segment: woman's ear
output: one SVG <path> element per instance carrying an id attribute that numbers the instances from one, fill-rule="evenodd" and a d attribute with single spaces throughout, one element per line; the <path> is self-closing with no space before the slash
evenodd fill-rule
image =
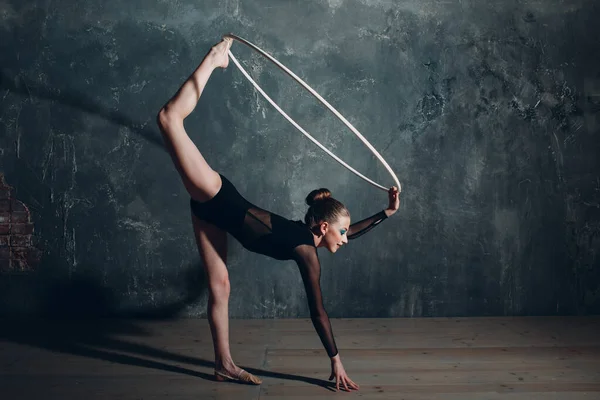
<path id="1" fill-rule="evenodd" d="M 320 231 L 322 235 L 325 235 L 327 232 L 329 226 L 328 222 L 324 221 L 320 223 Z"/>

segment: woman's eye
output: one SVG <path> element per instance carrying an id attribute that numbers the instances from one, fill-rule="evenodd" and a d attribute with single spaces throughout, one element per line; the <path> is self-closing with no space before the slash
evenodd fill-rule
<path id="1" fill-rule="evenodd" d="M 340 233 L 342 235 L 343 235 L 348 231 L 344 230 L 341 230 Z"/>

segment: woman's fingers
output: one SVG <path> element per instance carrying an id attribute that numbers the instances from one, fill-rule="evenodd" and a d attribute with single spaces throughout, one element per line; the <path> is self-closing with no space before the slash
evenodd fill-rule
<path id="1" fill-rule="evenodd" d="M 340 391 L 340 387 L 343 390 L 350 392 L 353 390 L 357 390 L 359 389 L 359 385 L 358 385 L 349 378 L 348 375 L 343 372 L 335 375 L 335 381 L 336 391 Z M 332 373 L 331 379 L 334 377 Z"/>
<path id="2" fill-rule="evenodd" d="M 350 389 L 357 390 L 358 388 L 356 384 L 349 378 L 347 380 L 348 385 Z"/>
<path id="3" fill-rule="evenodd" d="M 340 389 L 340 381 L 342 384 L 344 390 L 349 392 L 353 389 L 358 390 L 359 386 L 350 379 L 349 377 L 345 376 L 338 376 L 336 380 L 336 388 L 338 392 Z"/>

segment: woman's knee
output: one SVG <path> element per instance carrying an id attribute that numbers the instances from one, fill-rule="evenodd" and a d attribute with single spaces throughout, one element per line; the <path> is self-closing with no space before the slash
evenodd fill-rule
<path id="1" fill-rule="evenodd" d="M 227 273 L 222 274 L 217 278 L 210 279 L 210 293 L 213 297 L 220 298 L 228 298 L 231 290 L 229 278 Z"/>

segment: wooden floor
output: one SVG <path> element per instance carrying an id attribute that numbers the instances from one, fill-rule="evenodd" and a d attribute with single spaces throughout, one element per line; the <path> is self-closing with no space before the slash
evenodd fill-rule
<path id="1" fill-rule="evenodd" d="M 309 320 L 231 320 L 231 352 L 236 363 L 263 378 L 261 387 L 215 382 L 212 377 L 213 365 L 213 349 L 207 321 L 190 319 L 151 321 L 23 322 L 0 320 L 0 400 L 49 399 L 253 399 L 270 400 L 283 398 L 316 400 L 334 397 L 377 399 L 512 399 L 600 399 L 600 317 L 520 317 L 510 318 L 394 319 L 357 319 L 331 320 L 343 363 L 350 377 L 362 387 L 357 393 L 333 392 L 328 382 L 330 363 Z"/>

